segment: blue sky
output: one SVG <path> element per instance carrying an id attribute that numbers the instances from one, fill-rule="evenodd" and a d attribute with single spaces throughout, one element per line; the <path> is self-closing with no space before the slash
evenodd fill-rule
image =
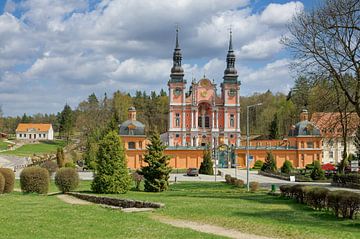
<path id="1" fill-rule="evenodd" d="M 185 78 L 190 82 L 193 77 L 199 80 L 204 74 L 220 85 L 225 65 L 230 26 L 232 26 L 235 51 L 237 56 L 236 64 L 242 86 L 242 95 L 247 95 L 268 90 L 285 93 L 292 87 L 295 76 L 288 68 L 292 58 L 279 42 L 282 36 L 288 34 L 286 25 L 294 14 L 313 7 L 314 1 L 228 0 L 184 0 L 174 1 L 152 0 L 146 1 L 102 0 L 65 0 L 61 1 L 47 0 L 0 0 L 0 103 L 5 115 L 16 115 L 40 113 L 53 113 L 61 110 L 66 102 L 74 108 L 82 100 L 93 92 L 100 96 L 106 92 L 110 94 L 117 90 L 129 92 L 166 89 L 170 71 L 176 24 L 180 24 L 180 44 L 182 49 Z"/>

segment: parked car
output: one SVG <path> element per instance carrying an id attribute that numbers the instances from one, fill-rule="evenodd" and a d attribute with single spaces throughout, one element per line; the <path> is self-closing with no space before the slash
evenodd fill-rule
<path id="1" fill-rule="evenodd" d="M 199 172 L 197 168 L 188 168 L 187 172 L 187 176 L 198 176 L 199 174 Z"/>

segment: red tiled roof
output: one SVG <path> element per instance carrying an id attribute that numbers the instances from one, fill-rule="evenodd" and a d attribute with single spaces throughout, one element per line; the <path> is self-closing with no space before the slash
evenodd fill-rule
<path id="1" fill-rule="evenodd" d="M 49 131 L 49 129 L 53 126 L 50 124 L 46 124 L 28 123 L 19 123 L 17 127 L 16 132 L 26 132 L 30 129 L 33 129 L 40 132 L 45 132 Z"/>

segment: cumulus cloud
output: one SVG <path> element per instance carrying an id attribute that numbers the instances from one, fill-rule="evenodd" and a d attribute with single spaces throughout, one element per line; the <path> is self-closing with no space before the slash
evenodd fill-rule
<path id="1" fill-rule="evenodd" d="M 189 83 L 193 77 L 197 79 L 205 75 L 220 84 L 225 67 L 225 60 L 229 37 L 229 27 L 232 26 L 234 46 L 238 58 L 237 65 L 240 78 L 246 91 L 247 83 L 249 91 L 254 88 L 258 81 L 269 82 L 261 86 L 275 90 L 282 90 L 287 88 L 270 82 L 281 82 L 290 79 L 286 69 L 288 60 L 277 59 L 277 55 L 283 51 L 279 42 L 280 36 L 286 32 L 285 25 L 295 13 L 303 9 L 303 3 L 293 1 L 283 4 L 271 4 L 264 6 L 263 11 L 257 12 L 252 9 L 251 0 L 190 0 L 168 1 L 159 0 L 145 1 L 132 1 L 108 0 L 97 2 L 86 0 L 66 0 L 62 1 L 42 0 L 27 0 L 19 1 L 7 0 L 3 13 L 0 17 L 0 101 L 6 114 L 15 114 L 59 111 L 66 102 L 75 105 L 92 92 L 102 94 L 106 91 L 110 93 L 116 90 L 133 91 L 138 89 L 147 91 L 165 88 L 170 73 L 175 24 L 180 24 L 180 44 L 182 48 L 185 77 Z M 258 60 L 262 66 L 253 67 Z"/>

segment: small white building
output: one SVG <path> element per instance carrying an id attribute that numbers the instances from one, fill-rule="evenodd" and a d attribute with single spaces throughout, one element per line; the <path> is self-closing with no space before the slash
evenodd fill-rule
<path id="1" fill-rule="evenodd" d="M 54 133 L 53 129 L 52 124 L 47 124 L 27 123 L 21 123 L 17 126 L 16 133 L 16 139 L 21 140 L 53 140 L 54 138 Z"/>
<path id="2" fill-rule="evenodd" d="M 342 156 L 344 151 L 344 142 L 342 136 L 342 132 L 343 132 L 340 121 L 340 113 L 336 112 L 317 112 L 313 114 L 311 120 L 314 123 L 320 128 L 323 139 L 322 140 L 323 155 L 322 160 L 323 164 L 329 163 L 336 164 L 342 160 Z M 356 154 L 356 148 L 354 143 L 356 130 L 358 125 L 360 121 L 356 113 L 350 113 L 347 118 L 348 122 L 347 139 L 347 154 Z"/>

